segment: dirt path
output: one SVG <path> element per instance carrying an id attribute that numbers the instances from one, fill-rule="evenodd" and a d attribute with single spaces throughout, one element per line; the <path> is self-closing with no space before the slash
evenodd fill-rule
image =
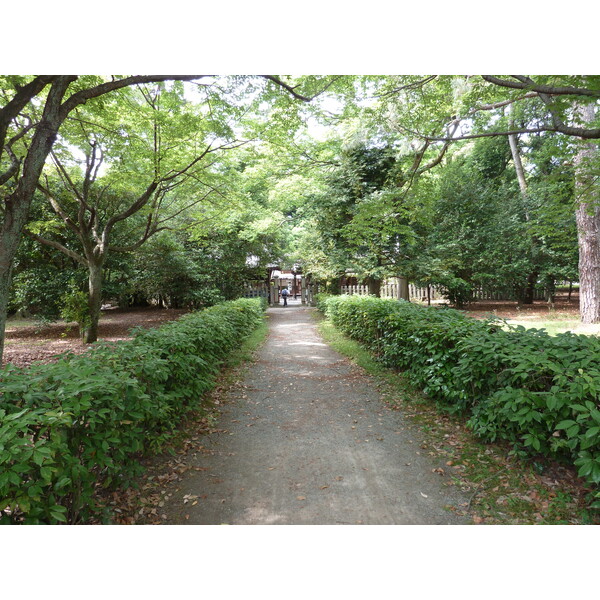
<path id="1" fill-rule="evenodd" d="M 447 508 L 466 501 L 458 489 L 443 486 L 444 478 L 432 471 L 441 464 L 421 450 L 418 432 L 412 430 L 399 412 L 388 409 L 380 398 L 373 380 L 354 365 L 324 344 L 317 332 L 310 308 L 292 304 L 288 308 L 269 308 L 270 334 L 242 384 L 233 388 L 224 406 L 220 423 L 223 433 L 209 436 L 204 451 L 189 457 L 191 468 L 168 494 L 163 509 L 168 524 L 456 524 L 467 522 Z"/>

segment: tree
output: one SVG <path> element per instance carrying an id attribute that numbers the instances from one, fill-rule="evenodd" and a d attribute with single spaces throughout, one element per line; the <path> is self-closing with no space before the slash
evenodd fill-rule
<path id="1" fill-rule="evenodd" d="M 140 75 L 124 77 L 113 77 L 107 81 L 97 76 L 55 75 L 41 75 L 33 77 L 13 76 L 1 76 L 0 81 L 0 188 L 2 195 L 0 234 L 0 358 L 3 352 L 5 328 L 12 266 L 24 228 L 27 223 L 31 205 L 46 160 L 57 138 L 60 128 L 73 112 L 88 102 L 120 89 L 145 83 L 177 80 L 182 81 L 197 81 L 207 77 L 199 75 Z M 335 79 L 312 77 L 299 82 L 283 77 L 269 76 L 260 79 L 273 90 L 281 90 L 288 96 L 304 101 L 308 101 L 325 90 Z M 302 94 L 299 90 L 304 82 L 311 95 Z M 213 78 L 207 80 L 206 87 L 215 85 Z"/>
<path id="2" fill-rule="evenodd" d="M 488 137 L 525 135 L 564 136 L 573 142 L 572 149 L 573 157 L 577 152 L 578 140 L 600 140 L 596 109 L 600 93 L 600 76 L 535 76 L 513 75 L 508 77 L 488 76 L 404 76 L 384 78 L 377 94 L 382 106 L 378 113 L 383 128 L 416 140 L 424 147 L 434 144 L 456 143 L 465 140 Z M 591 145 L 587 145 L 585 173 L 579 168 L 577 172 L 578 180 L 586 182 L 578 188 L 587 190 L 582 200 L 586 207 L 584 211 L 578 209 L 581 296 L 586 299 L 580 308 L 583 322 L 600 322 L 600 290 L 592 290 L 588 286 L 594 286 L 596 265 L 600 257 L 595 251 L 594 245 L 598 229 L 593 219 L 583 217 L 593 212 L 592 205 L 597 202 L 597 170 L 591 157 Z M 506 107 L 513 107 L 514 112 L 510 120 L 501 118 Z"/>
<path id="3" fill-rule="evenodd" d="M 0 228 L 0 358 L 3 353 L 5 327 L 12 266 L 24 228 L 27 222 L 33 197 L 46 160 L 56 140 L 59 129 L 73 111 L 93 98 L 97 98 L 115 90 L 141 83 L 176 79 L 176 76 L 133 76 L 103 81 L 98 77 L 66 75 L 28 77 L 2 77 L 3 104 L 0 108 L 0 183 L 3 199 Z M 181 79 L 191 80 L 202 76 L 186 76 Z"/>
<path id="4" fill-rule="evenodd" d="M 217 190 L 210 182 L 206 158 L 233 145 L 224 141 L 219 145 L 209 138 L 211 134 L 205 127 L 201 116 L 180 107 L 185 103 L 175 91 L 165 91 L 162 85 L 142 90 L 143 100 L 130 93 L 126 97 L 129 107 L 129 118 L 117 109 L 110 112 L 112 122 L 117 116 L 119 124 L 96 120 L 96 131 L 92 134 L 81 122 L 77 124 L 78 137 L 69 136 L 72 144 L 76 143 L 85 155 L 85 168 L 81 171 L 66 148 L 56 148 L 51 153 L 55 168 L 54 178 L 46 176 L 45 183 L 38 184 L 56 214 L 80 242 L 78 252 L 44 233 L 44 223 L 35 223 L 36 231 L 28 231 L 35 239 L 70 256 L 88 270 L 89 310 L 89 326 L 85 333 L 85 343 L 97 341 L 102 292 L 103 269 L 110 252 L 132 252 L 155 234 L 171 227 L 175 218 L 205 200 Z M 110 162 L 106 174 L 99 176 L 107 151 L 119 155 L 119 160 Z M 141 149 L 133 142 L 131 138 L 142 140 Z M 120 230 L 125 241 L 115 242 Z M 138 110 L 145 119 L 136 115 L 136 99 Z M 130 140 L 124 145 L 118 140 Z M 52 226 L 47 233 L 55 232 Z M 168 121 L 164 116 L 168 109 Z"/>
<path id="5" fill-rule="evenodd" d="M 578 144 L 577 153 L 574 160 L 577 203 L 576 216 L 579 244 L 580 304 L 583 323 L 600 323 L 600 169 L 598 148 L 597 144 L 588 139 L 584 139 Z M 595 117 L 594 106 L 589 104 L 584 106 L 578 106 L 577 111 L 580 115 L 584 123 L 592 123 Z"/>

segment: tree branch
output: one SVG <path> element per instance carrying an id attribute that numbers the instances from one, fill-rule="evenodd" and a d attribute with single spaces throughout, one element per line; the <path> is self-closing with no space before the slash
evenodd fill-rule
<path id="1" fill-rule="evenodd" d="M 305 96 L 295 91 L 298 86 L 292 86 L 282 81 L 279 77 L 271 75 L 260 75 L 265 79 L 270 81 L 281 87 L 290 93 L 294 97 L 305 102 L 309 102 L 313 100 L 317 97 L 324 93 L 333 83 L 343 76 L 334 76 L 333 78 L 323 89 L 312 96 Z"/>
<path id="2" fill-rule="evenodd" d="M 157 181 L 153 181 L 147 188 L 145 192 L 141 195 L 138 198 L 128 209 L 119 214 L 112 217 L 107 221 L 102 237 L 103 243 L 106 244 L 111 231 L 115 224 L 126 219 L 140 210 L 144 206 L 145 206 L 156 190 L 159 184 Z"/>
<path id="3" fill-rule="evenodd" d="M 111 81 L 91 88 L 85 89 L 75 93 L 71 96 L 62 104 L 61 111 L 63 115 L 63 119 L 75 108 L 80 105 L 84 104 L 89 100 L 115 90 L 138 84 L 178 80 L 179 81 L 190 81 L 206 77 L 206 75 L 151 75 L 145 76 L 137 75 Z"/>
<path id="4" fill-rule="evenodd" d="M 516 81 L 506 80 L 498 78 L 494 76 L 486 75 L 482 75 L 482 78 L 489 83 L 503 87 L 515 89 L 528 90 L 538 93 L 553 95 L 569 95 L 586 96 L 596 98 L 600 98 L 600 91 L 593 90 L 585 88 L 577 88 L 569 86 L 552 86 L 540 84 L 536 84 L 533 80 L 524 76 L 515 75 L 511 76 L 518 80 Z"/>
<path id="5" fill-rule="evenodd" d="M 33 81 L 18 89 L 14 96 L 4 107 L 0 108 L 0 148 L 4 148 L 5 140 L 9 125 L 12 120 L 18 116 L 21 111 L 31 100 L 35 96 L 49 83 L 55 79 L 55 76 L 42 75 L 36 77 Z"/>
<path id="6" fill-rule="evenodd" d="M 5 148 L 11 159 L 11 164 L 6 171 L 2 174 L 0 174 L 0 185 L 2 185 L 8 181 L 18 173 L 20 166 L 20 161 L 8 145 Z"/>
<path id="7" fill-rule="evenodd" d="M 401 86 L 390 91 L 379 95 L 375 95 L 374 97 L 378 98 L 384 98 L 391 95 L 396 94 L 404 90 L 422 86 L 437 78 L 437 75 L 432 75 L 416 82 L 415 82 Z"/>
<path id="8" fill-rule="evenodd" d="M 77 226 L 74 221 L 70 218 L 66 212 L 54 197 L 48 187 L 44 187 L 42 184 L 38 183 L 38 189 L 44 193 L 56 214 L 61 217 L 63 221 L 72 231 L 78 235 L 81 234 Z"/>
<path id="9" fill-rule="evenodd" d="M 83 257 L 59 243 L 52 240 L 45 239 L 38 235 L 26 229 L 23 231 L 30 237 L 42 244 L 56 249 L 73 259 L 87 268 L 88 266 L 88 261 Z"/>

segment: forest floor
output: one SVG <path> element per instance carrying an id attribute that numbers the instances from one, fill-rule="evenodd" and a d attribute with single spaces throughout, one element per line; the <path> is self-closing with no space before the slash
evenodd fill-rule
<path id="1" fill-rule="evenodd" d="M 25 368 L 34 362 L 48 363 L 55 361 L 58 354 L 68 351 L 78 354 L 85 352 L 89 347 L 81 342 L 76 323 L 68 324 L 62 321 L 51 323 L 37 323 L 31 319 L 10 318 L 7 323 L 4 356 L 4 362 Z M 149 328 L 158 326 L 166 322 L 175 320 L 188 311 L 181 309 L 162 309 L 150 307 L 131 309 L 110 309 L 102 312 L 99 324 L 99 340 L 116 341 L 130 338 L 130 329 L 137 327 Z"/>
<path id="2" fill-rule="evenodd" d="M 467 315 L 480 319 L 492 317 L 497 317 L 505 320 L 509 325 L 517 325 L 529 328 L 544 328 L 552 335 L 567 331 L 571 331 L 577 334 L 600 335 L 600 324 L 584 324 L 580 322 L 578 292 L 574 290 L 569 300 L 567 292 L 557 293 L 554 305 L 549 305 L 546 301 L 538 300 L 530 305 L 520 305 L 516 302 L 495 300 L 480 301 L 469 304 L 463 309 Z"/>
<path id="3" fill-rule="evenodd" d="M 545 300 L 536 300 L 532 305 L 518 305 L 516 301 L 493 300 L 478 301 L 468 305 L 465 309 L 470 316 L 481 317 L 492 315 L 507 319 L 516 319 L 529 318 L 534 319 L 563 318 L 568 319 L 579 318 L 579 300 L 578 293 L 574 290 L 569 301 L 567 293 L 557 293 L 554 305 L 550 306 Z"/>

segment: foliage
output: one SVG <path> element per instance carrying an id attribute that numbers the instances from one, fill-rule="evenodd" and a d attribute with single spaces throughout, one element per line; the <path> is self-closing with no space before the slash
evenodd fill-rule
<path id="1" fill-rule="evenodd" d="M 508 165 L 508 144 L 503 137 L 476 142 L 454 154 L 447 164 L 440 167 L 437 176 L 423 195 L 423 186 L 417 186 L 413 192 L 422 198 L 421 221 L 414 223 L 417 241 L 406 265 L 406 274 L 420 283 L 434 283 L 445 288 L 452 304 L 461 307 L 471 300 L 476 286 L 502 291 L 505 296 L 527 302 L 534 287 L 544 285 L 551 287 L 554 281 L 575 276 L 577 261 L 577 239 L 571 202 L 572 193 L 562 173 L 553 178 L 535 177 L 526 198 L 519 192 L 513 168 Z M 529 156 L 532 169 L 540 158 Z"/>
<path id="2" fill-rule="evenodd" d="M 63 270 L 50 263 L 41 262 L 37 265 L 20 271 L 14 276 L 9 307 L 9 313 L 20 313 L 26 315 L 30 314 L 46 320 L 55 320 L 60 316 L 61 306 L 61 295 L 68 286 L 70 282 L 78 273 L 74 270 Z"/>
<path id="3" fill-rule="evenodd" d="M 188 308 L 199 309 L 219 303 L 225 299 L 216 287 L 213 278 L 202 270 L 201 264 L 202 256 L 193 248 L 187 248 L 171 234 L 163 233 L 148 241 L 135 255 L 131 275 L 128 280 L 128 293 L 131 298 L 142 298 L 147 302 L 173 308 Z"/>
<path id="4" fill-rule="evenodd" d="M 60 316 L 67 322 L 75 322 L 78 324 L 80 336 L 83 339 L 86 329 L 90 326 L 91 322 L 89 307 L 88 295 L 84 292 L 80 290 L 74 289 L 64 294 L 61 298 L 62 306 Z"/>
<path id="5" fill-rule="evenodd" d="M 93 498 L 96 487 L 127 486 L 140 470 L 140 457 L 161 448 L 172 436 L 187 412 L 201 408 L 203 395 L 213 385 L 220 363 L 262 320 L 263 308 L 259 300 L 241 299 L 187 315 L 158 329 L 138 331 L 133 339 L 115 344 L 97 344 L 81 356 L 64 355 L 57 363 L 21 369 L 9 366 L 0 372 L 0 523 L 83 523 L 93 514 L 101 514 L 103 509 Z"/>
<path id="6" fill-rule="evenodd" d="M 477 321 L 455 310 L 420 307 L 406 302 L 354 296 L 322 298 L 320 302 L 336 327 L 371 350 L 387 365 L 401 370 L 432 399 L 451 411 L 470 415 L 469 423 L 476 434 L 486 440 L 506 440 L 513 444 L 518 452 L 528 455 L 540 454 L 568 461 L 578 467 L 579 475 L 595 486 L 600 483 L 600 413 L 597 400 L 600 390 L 600 340 L 594 337 L 569 333 L 550 336 L 543 330 L 531 330 L 516 326 L 505 330 L 496 321 Z"/>
<path id="7" fill-rule="evenodd" d="M 72 280 L 76 282 L 77 287 L 83 287 L 86 275 L 71 259 L 60 253 L 47 247 L 39 245 L 35 240 L 25 236 L 20 245 L 14 263 L 8 314 L 17 313 L 24 315 L 30 315 L 49 321 L 59 318 L 61 306 L 61 297 L 65 290 L 70 287 Z M 31 216 L 35 222 L 46 222 L 50 226 L 57 226 L 49 212 L 35 202 Z M 68 243 L 72 242 L 71 238 Z"/>
<path id="8" fill-rule="evenodd" d="M 396 195 L 389 191 L 402 181 L 401 163 L 396 160 L 396 152 L 392 146 L 370 146 L 361 144 L 343 148 L 339 156 L 339 165 L 327 178 L 328 187 L 312 208 L 314 222 L 324 247 L 328 248 L 329 258 L 335 266 L 339 275 L 350 272 L 363 280 L 380 281 L 387 276 L 398 275 L 399 263 L 407 245 L 411 243 L 413 233 L 406 221 L 403 208 L 397 201 Z"/>

